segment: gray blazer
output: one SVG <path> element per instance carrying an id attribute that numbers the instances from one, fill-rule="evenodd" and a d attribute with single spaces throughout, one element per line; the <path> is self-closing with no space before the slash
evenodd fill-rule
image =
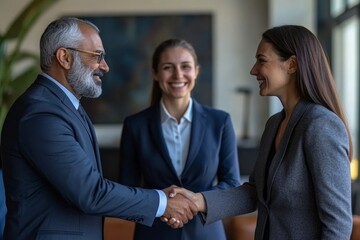
<path id="1" fill-rule="evenodd" d="M 266 164 L 279 126 L 284 116 L 283 111 L 276 114 L 268 120 L 261 140 L 259 154 L 253 171 L 248 182 L 239 187 L 228 190 L 202 192 L 207 202 L 208 211 L 205 221 L 208 223 L 229 216 L 247 213 L 258 209 L 258 215 L 255 239 L 325 239 L 329 240 L 350 239 L 352 227 L 350 163 L 348 158 L 349 144 L 347 135 L 343 122 L 333 113 L 320 105 L 299 101 L 292 115 L 279 148 L 272 159 L 267 179 L 265 179 Z M 267 199 L 264 196 L 265 185 L 268 195 Z M 264 231 L 268 223 L 268 232 Z"/>

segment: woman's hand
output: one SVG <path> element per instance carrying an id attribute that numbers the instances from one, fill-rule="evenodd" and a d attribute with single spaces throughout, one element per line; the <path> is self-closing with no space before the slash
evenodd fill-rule
<path id="1" fill-rule="evenodd" d="M 205 199 L 201 193 L 195 193 L 191 191 L 184 188 L 178 187 L 174 185 L 173 185 L 169 187 L 167 187 L 165 193 L 171 198 L 175 197 L 178 194 L 180 194 L 184 196 L 190 200 L 194 202 L 197 207 L 199 212 L 206 212 L 207 210 Z"/>

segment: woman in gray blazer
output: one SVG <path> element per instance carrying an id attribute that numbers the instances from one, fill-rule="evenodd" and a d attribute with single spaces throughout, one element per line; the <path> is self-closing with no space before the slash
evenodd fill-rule
<path id="1" fill-rule="evenodd" d="M 330 67 L 321 45 L 315 35 L 303 26 L 287 25 L 270 29 L 264 32 L 256 54 L 256 61 L 250 73 L 256 77 L 259 84 L 259 92 L 261 96 L 275 96 L 279 98 L 284 109 L 270 118 L 265 127 L 256 164 L 248 182 L 239 187 L 226 190 L 207 191 L 195 194 L 187 190 L 178 188 L 174 189 L 174 193 L 182 193 L 196 201 L 199 210 L 207 213 L 204 219 L 206 224 L 228 216 L 242 214 L 258 210 L 255 239 L 325 239 L 329 240 L 350 239 L 352 224 L 350 162 L 352 155 L 352 146 L 350 133 L 339 101 Z"/>

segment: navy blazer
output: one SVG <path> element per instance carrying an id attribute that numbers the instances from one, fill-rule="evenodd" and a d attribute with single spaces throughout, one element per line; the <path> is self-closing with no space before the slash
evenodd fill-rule
<path id="1" fill-rule="evenodd" d="M 224 189 L 240 185 L 240 179 L 236 140 L 232 122 L 228 113 L 201 105 L 193 99 L 190 146 L 188 155 L 184 169 L 180 178 L 178 177 L 171 161 L 163 135 L 161 126 L 160 103 L 141 112 L 126 118 L 123 125 L 120 149 L 120 182 L 128 185 L 162 189 L 174 184 L 196 192 L 214 189 Z M 182 228 L 176 230 L 169 227 L 164 223 L 157 219 L 151 228 L 144 226 L 136 225 L 135 239 L 155 239 L 194 240 L 198 239 L 215 240 L 225 239 L 222 222 L 218 221 L 208 226 L 203 226 L 198 215 Z"/>
<path id="2" fill-rule="evenodd" d="M 0 239 L 2 239 L 4 227 L 5 225 L 6 205 L 5 200 L 5 193 L 3 181 L 3 177 L 2 168 L 0 168 Z M 1 158 L 0 160 L 1 162 Z"/>
<path id="3" fill-rule="evenodd" d="M 86 124 L 64 92 L 55 84 L 43 76 L 39 75 L 36 81 L 29 88 L 15 103 L 10 110 L 5 121 L 2 133 L 1 149 L 6 197 L 7 210 L 4 239 L 11 240 L 47 239 L 45 240 L 70 239 L 98 240 L 103 238 L 103 216 L 119 217 L 149 225 L 153 223 L 159 202 L 158 194 L 153 190 L 136 189 L 103 179 L 98 145 L 93 127 L 87 117 L 88 124 Z"/>
<path id="4" fill-rule="evenodd" d="M 279 126 L 284 116 L 283 111 L 276 114 L 268 120 L 261 140 L 258 158 L 248 183 L 230 190 L 203 192 L 208 208 L 206 221 L 210 223 L 215 220 L 228 216 L 246 213 L 253 211 L 258 207 L 258 214 L 255 240 L 268 239 L 323 239 L 329 240 L 350 239 L 352 227 L 351 196 L 351 185 L 348 136 L 343 121 L 332 112 L 318 104 L 301 101 L 295 107 L 278 149 L 273 158 L 269 159 L 271 149 Z M 266 164 L 268 160 L 272 161 L 266 178 Z M 264 196 L 265 188 L 268 196 Z M 268 223 L 268 231 L 264 230 Z"/>

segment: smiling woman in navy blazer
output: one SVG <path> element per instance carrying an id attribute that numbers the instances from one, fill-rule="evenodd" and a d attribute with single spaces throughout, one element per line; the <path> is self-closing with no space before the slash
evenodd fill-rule
<path id="1" fill-rule="evenodd" d="M 240 182 L 236 139 L 232 123 L 228 113 L 202 105 L 190 97 L 199 71 L 196 54 L 192 46 L 184 40 L 178 39 L 169 39 L 158 46 L 153 55 L 153 81 L 152 103 L 150 107 L 141 112 L 126 118 L 123 127 L 120 148 L 120 183 L 149 188 L 163 188 L 174 184 L 195 191 L 202 191 L 214 189 L 225 189 L 231 187 L 238 186 Z M 226 239 L 222 223 L 218 221 L 207 226 L 203 226 L 198 215 L 181 229 L 173 229 L 156 219 L 152 227 L 136 226 L 135 239 L 152 239 L 195 240 L 199 239 L 214 240 Z"/>

